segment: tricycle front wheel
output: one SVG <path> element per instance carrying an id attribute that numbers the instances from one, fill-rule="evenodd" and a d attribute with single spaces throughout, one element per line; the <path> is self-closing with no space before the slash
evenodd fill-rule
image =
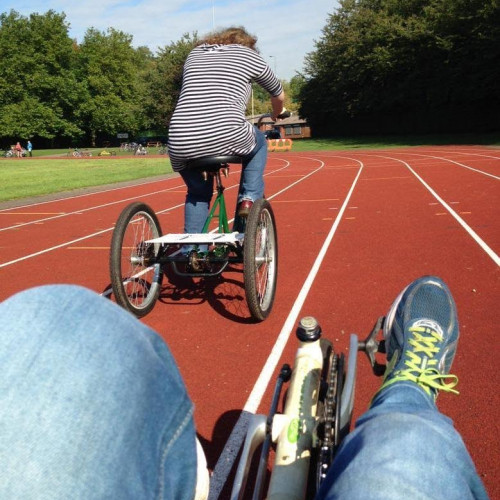
<path id="1" fill-rule="evenodd" d="M 278 268 L 278 246 L 275 219 L 270 203 L 265 199 L 259 199 L 252 205 L 246 224 L 243 252 L 244 272 L 244 283 L 247 302 L 252 317 L 258 321 L 263 321 L 271 311 L 275 296 Z"/>
<path id="2" fill-rule="evenodd" d="M 113 292 L 117 303 L 138 317 L 144 316 L 152 310 L 160 294 L 162 278 L 161 265 L 154 262 L 160 250 L 160 244 L 146 244 L 148 240 L 162 236 L 161 228 L 156 214 L 147 204 L 135 202 L 126 207 L 119 216 L 112 236 L 110 256 L 110 275 Z"/>

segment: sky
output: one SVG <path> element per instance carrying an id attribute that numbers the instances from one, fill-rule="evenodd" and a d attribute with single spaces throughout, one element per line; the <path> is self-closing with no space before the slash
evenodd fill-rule
<path id="1" fill-rule="evenodd" d="M 290 80 L 296 73 L 304 71 L 304 56 L 315 49 L 314 43 L 321 38 L 323 27 L 327 24 L 328 16 L 338 8 L 338 1 L 332 0 L 58 0 L 0 0 L 0 13 L 7 13 L 13 10 L 26 17 L 35 12 L 42 14 L 50 10 L 66 14 L 66 21 L 70 25 L 69 36 L 81 42 L 87 29 L 91 27 L 104 31 L 111 27 L 131 35 L 133 47 L 148 46 L 154 53 L 158 49 L 178 40 L 186 33 L 202 36 L 213 30 L 233 25 L 244 26 L 250 33 L 258 37 L 257 48 L 280 79 Z"/>

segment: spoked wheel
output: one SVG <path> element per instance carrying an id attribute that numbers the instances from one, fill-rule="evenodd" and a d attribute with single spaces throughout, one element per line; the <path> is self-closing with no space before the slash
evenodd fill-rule
<path id="1" fill-rule="evenodd" d="M 278 268 L 278 250 L 277 235 L 274 215 L 270 203 L 264 199 L 259 199 L 254 203 L 247 219 L 243 251 L 245 293 L 250 312 L 253 318 L 259 321 L 264 320 L 269 314 L 272 308 L 275 294 Z"/>
<path id="2" fill-rule="evenodd" d="M 160 225 L 155 213 L 147 204 L 136 202 L 126 207 L 119 216 L 112 236 L 110 258 L 110 272 L 112 288 L 117 303 L 137 316 L 141 317 L 149 313 L 153 308 L 160 293 L 162 277 L 161 266 L 155 263 L 155 259 L 159 251 L 159 244 L 146 244 L 145 241 L 162 236 Z"/>

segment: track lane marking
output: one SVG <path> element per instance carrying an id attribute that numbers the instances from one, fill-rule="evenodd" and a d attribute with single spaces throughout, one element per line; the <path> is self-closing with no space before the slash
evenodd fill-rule
<path id="1" fill-rule="evenodd" d="M 21 222 L 11 226 L 0 228 L 0 232 L 8 230 L 18 229 L 20 227 L 28 226 L 32 224 L 39 224 L 44 222 L 58 219 L 63 217 L 80 214 L 104 208 L 129 201 L 133 201 L 138 199 L 137 195 L 111 202 L 93 206 L 69 212 L 41 213 L 38 215 L 52 215 L 51 217 L 47 217 L 26 222 Z M 185 189 L 181 190 L 177 190 L 185 185 L 183 183 L 181 186 L 177 185 L 172 187 L 154 191 L 141 195 L 142 198 L 167 192 L 170 193 L 186 193 Z M 30 214 L 15 212 L 13 208 L 2 211 L 0 209 L 0 215 L 8 214 L 13 215 L 28 215 Z M 71 198 L 65 198 L 58 200 L 53 200 L 49 202 L 42 202 L 45 203 L 50 203 L 70 200 Z M 229 189 L 239 187 L 239 181 L 233 185 L 226 188 Z M 106 193 L 114 190 L 104 190 L 93 194 Z M 239 173 L 239 170 L 230 173 L 235 174 Z M 269 175 L 273 173 L 272 171 L 265 174 Z M 281 160 L 284 161 L 288 164 L 287 160 Z M 28 207 L 35 206 L 33 205 L 28 205 Z M 32 215 L 37 215 L 37 213 L 33 213 Z M 129 188 L 136 185 L 128 186 Z M 125 188 L 117 188 L 121 190 Z M 10 210 L 10 212 L 6 212 L 6 210 Z M 280 170 L 285 167 L 281 167 Z M 144 184 L 138 184 L 139 186 Z"/>
<path id="2" fill-rule="evenodd" d="M 419 175 L 416 172 L 408 163 L 403 160 L 387 156 L 375 155 L 384 158 L 396 161 L 403 163 L 434 197 L 465 230 L 476 242 L 494 262 L 498 266 L 500 266 L 500 258 L 474 230 L 457 214 L 449 204 L 445 202 L 429 184 Z"/>
<path id="3" fill-rule="evenodd" d="M 44 254 L 73 244 L 105 233 L 112 230 L 114 228 L 108 228 L 80 238 L 75 239 L 71 241 L 60 244 L 34 253 L 0 264 L 0 268 L 1 268 L 21 262 L 30 258 L 36 257 Z"/>
<path id="4" fill-rule="evenodd" d="M 267 359 L 238 419 L 227 441 L 214 469 L 210 484 L 209 500 L 216 500 L 219 496 L 236 459 L 243 441 L 250 416 L 256 412 L 258 408 L 289 338 L 296 325 L 298 316 L 301 310 L 338 227 L 363 169 L 363 162 L 353 159 L 359 164 L 357 174 L 337 216 L 294 303 L 286 320 Z"/>
<path id="5" fill-rule="evenodd" d="M 427 158 L 437 159 L 456 164 L 457 165 L 470 170 L 492 178 L 496 180 L 500 180 L 500 176 L 497 176 L 469 166 L 454 160 L 449 159 L 444 157 L 434 156 L 428 154 L 408 153 L 414 156 L 421 156 Z M 490 157 L 493 158 L 498 159 L 500 158 Z"/>
<path id="6" fill-rule="evenodd" d="M 23 256 L 13 260 L 2 263 L 0 263 L 0 269 L 23 261 L 32 258 L 66 247 L 73 245 L 73 244 L 114 230 L 114 226 L 113 226 L 106 229 L 78 238 Z M 316 169 L 291 184 L 287 187 L 268 197 L 267 199 L 269 200 L 288 190 L 292 187 L 306 179 L 319 170 L 317 167 Z M 156 212 L 156 214 L 164 214 L 179 208 L 184 207 L 185 203 L 181 203 Z M 291 164 L 287 160 L 276 158 L 285 162 L 285 165 L 266 173 L 265 176 L 269 176 L 288 167 Z M 227 189 L 233 189 L 239 187 L 239 183 L 228 187 Z M 313 158 L 309 158 L 317 161 L 321 161 Z M 163 193 L 164 190 L 158 191 Z M 231 223 L 232 219 L 229 222 Z"/>
<path id="7" fill-rule="evenodd" d="M 99 205 L 95 205 L 91 207 L 77 210 L 70 212 L 61 213 L 53 216 L 26 222 L 15 224 L 16 225 L 0 228 L 0 232 L 15 229 L 33 224 L 37 224 L 57 219 L 68 216 L 75 215 L 80 215 L 84 213 L 108 207 L 129 201 L 137 200 L 139 198 L 135 196 L 115 201 Z M 178 187 L 174 187 L 151 192 L 146 194 L 145 196 L 149 196 L 167 192 L 172 192 L 172 189 L 176 189 Z"/>

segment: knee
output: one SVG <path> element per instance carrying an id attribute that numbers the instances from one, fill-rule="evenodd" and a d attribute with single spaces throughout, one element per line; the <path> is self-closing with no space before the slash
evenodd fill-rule
<path id="1" fill-rule="evenodd" d="M 123 380 L 125 376 L 130 378 L 146 376 L 153 378 L 164 377 L 183 390 L 183 383 L 170 350 L 162 338 L 132 315 L 112 302 L 85 288 L 71 285 L 49 285 L 28 290 L 15 295 L 0 305 L 1 340 L 0 345 L 0 359 L 13 367 L 45 366 L 48 371 L 64 365 L 71 372 L 101 374 Z"/>
<path id="2" fill-rule="evenodd" d="M 109 300 L 88 289 L 73 285 L 47 285 L 26 290 L 11 297 L 0 305 L 0 319 L 4 344 L 10 343 L 56 350 L 64 346 L 78 346 L 80 350 L 98 351 L 105 349 L 120 351 L 132 343 L 142 342 L 140 337 L 153 336 L 153 331 L 146 333 L 147 328 L 134 317 Z"/>

